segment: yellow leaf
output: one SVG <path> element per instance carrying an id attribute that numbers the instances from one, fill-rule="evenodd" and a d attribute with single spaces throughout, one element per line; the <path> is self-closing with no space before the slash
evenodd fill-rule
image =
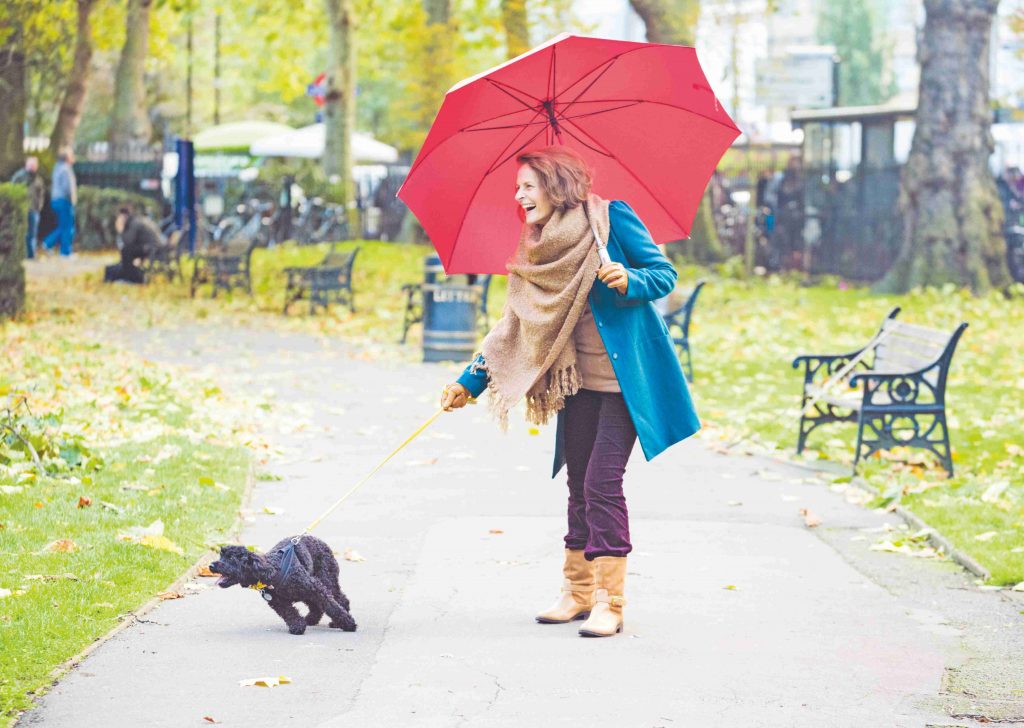
<path id="1" fill-rule="evenodd" d="M 265 677 L 241 680 L 239 681 L 239 685 L 244 687 L 248 686 L 271 687 L 292 683 L 291 679 L 285 676 L 277 676 L 275 677 Z"/>
<path id="2" fill-rule="evenodd" d="M 48 552 L 61 553 L 73 553 L 77 551 L 78 547 L 76 543 L 69 539 L 59 539 L 48 544 L 43 550 Z"/>

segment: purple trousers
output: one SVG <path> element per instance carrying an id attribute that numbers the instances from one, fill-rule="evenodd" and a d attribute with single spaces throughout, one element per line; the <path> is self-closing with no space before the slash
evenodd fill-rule
<path id="1" fill-rule="evenodd" d="M 583 550 L 587 561 L 602 556 L 625 557 L 631 550 L 627 508 L 623 490 L 623 475 L 637 435 L 622 394 L 582 390 L 567 399 L 563 413 L 566 463 L 568 475 L 568 531 L 564 540 L 567 549 Z"/>

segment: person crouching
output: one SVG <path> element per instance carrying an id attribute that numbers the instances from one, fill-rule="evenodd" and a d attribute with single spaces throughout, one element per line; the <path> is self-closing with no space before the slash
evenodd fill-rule
<path id="1" fill-rule="evenodd" d="M 135 214 L 130 207 L 123 207 L 119 210 L 115 223 L 121 255 L 121 262 L 105 267 L 105 282 L 123 281 L 138 284 L 145 283 L 145 273 L 136 263 L 151 255 L 154 250 L 165 243 L 156 223 L 144 215 Z"/>

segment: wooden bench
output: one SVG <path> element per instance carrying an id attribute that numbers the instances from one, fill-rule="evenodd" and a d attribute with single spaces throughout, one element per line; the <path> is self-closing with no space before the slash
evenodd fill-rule
<path id="1" fill-rule="evenodd" d="M 668 329 L 676 348 L 680 363 L 688 382 L 693 382 L 692 356 L 689 338 L 689 329 L 696 300 L 706 281 L 700 279 L 685 301 L 678 309 L 663 315 L 663 319 Z"/>
<path id="2" fill-rule="evenodd" d="M 957 344 L 968 324 L 963 322 L 951 333 L 897 321 L 900 307 L 893 309 L 876 335 L 868 345 L 850 353 L 837 355 L 816 354 L 799 356 L 793 362 L 793 368 L 804 367 L 803 393 L 797 452 L 802 452 L 809 434 L 819 426 L 833 422 L 858 422 L 854 473 L 860 460 L 878 451 L 899 447 L 920 447 L 932 451 L 952 478 L 953 468 L 945 407 L 945 392 L 950 363 Z"/>
<path id="3" fill-rule="evenodd" d="M 352 284 L 352 270 L 354 261 L 359 248 L 346 252 L 338 251 L 333 244 L 322 261 L 315 266 L 286 268 L 287 280 L 283 313 L 287 315 L 290 305 L 295 302 L 308 297 L 310 314 L 315 313 L 317 305 L 327 310 L 331 302 L 343 304 L 347 303 L 351 312 L 355 312 Z"/>
<path id="4" fill-rule="evenodd" d="M 190 295 L 194 298 L 199 286 L 210 283 L 212 287 L 212 297 L 216 298 L 219 290 L 223 290 L 230 294 L 234 288 L 242 288 L 251 296 L 252 292 L 251 279 L 251 258 L 259 241 L 238 235 L 221 244 L 210 248 L 207 252 L 195 255 L 193 273 L 190 285 Z"/>
<path id="5" fill-rule="evenodd" d="M 423 317 L 423 307 L 422 302 L 423 284 L 419 283 L 403 284 L 401 291 L 405 294 L 406 300 L 403 318 L 403 330 L 400 343 L 406 343 L 408 331 L 415 323 L 422 323 Z M 481 330 L 485 332 L 489 329 L 488 300 L 489 289 L 492 277 L 489 273 L 479 277 L 478 282 L 471 284 L 481 288 L 480 307 L 478 317 L 478 324 Z"/>

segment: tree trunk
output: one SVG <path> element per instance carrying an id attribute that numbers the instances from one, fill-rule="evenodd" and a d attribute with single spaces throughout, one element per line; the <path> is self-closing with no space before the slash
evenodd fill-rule
<path id="1" fill-rule="evenodd" d="M 7 180 L 24 163 L 24 126 L 26 110 L 28 101 L 26 89 L 26 68 L 24 55 L 20 45 L 20 34 L 16 31 L 0 49 L 0 96 L 3 100 L 3 111 L 0 115 L 0 179 Z"/>
<path id="2" fill-rule="evenodd" d="M 96 0 L 77 0 L 77 29 L 75 53 L 69 80 L 50 140 L 50 149 L 56 151 L 66 146 L 73 146 L 77 129 L 85 103 L 90 73 L 90 66 L 93 50 L 90 16 Z"/>
<path id="3" fill-rule="evenodd" d="M 502 19 L 506 37 L 507 56 L 513 58 L 529 50 L 530 46 L 526 0 L 501 0 Z"/>
<path id="4" fill-rule="evenodd" d="M 630 4 L 645 23 L 647 42 L 691 46 L 695 44 L 696 30 L 700 12 L 700 0 L 630 0 Z"/>
<path id="5" fill-rule="evenodd" d="M 355 12 L 353 0 L 326 0 L 330 35 L 329 54 L 324 111 L 326 140 L 322 167 L 329 178 L 336 176 L 338 180 L 336 187 L 343 204 L 348 205 L 353 199 L 351 138 L 355 122 L 355 94 L 356 72 L 355 49 Z"/>
<path id="6" fill-rule="evenodd" d="M 903 246 L 895 264 L 876 288 L 886 292 L 905 292 L 917 286 L 940 286 L 949 283 L 979 292 L 1010 283 L 1001 228 L 1003 213 L 987 162 L 994 148 L 989 100 L 989 72 L 991 27 L 999 0 L 925 0 L 926 19 L 918 54 L 921 71 L 916 127 L 909 158 L 902 172 L 899 204 L 903 220 Z"/>
<path id="7" fill-rule="evenodd" d="M 630 4 L 645 23 L 647 42 L 694 46 L 700 10 L 700 0 L 630 0 Z M 691 229 L 691 239 L 686 248 L 695 260 L 704 263 L 720 262 L 727 257 L 716 229 L 710 199 L 710 190 L 706 189 Z"/>
<path id="8" fill-rule="evenodd" d="M 133 150 L 149 142 L 151 131 L 151 125 L 147 114 L 144 81 L 144 66 L 148 51 L 150 16 L 153 0 L 128 0 L 126 37 L 115 76 L 114 106 L 112 112 L 109 136 L 111 159 L 116 160 L 130 159 Z"/>

